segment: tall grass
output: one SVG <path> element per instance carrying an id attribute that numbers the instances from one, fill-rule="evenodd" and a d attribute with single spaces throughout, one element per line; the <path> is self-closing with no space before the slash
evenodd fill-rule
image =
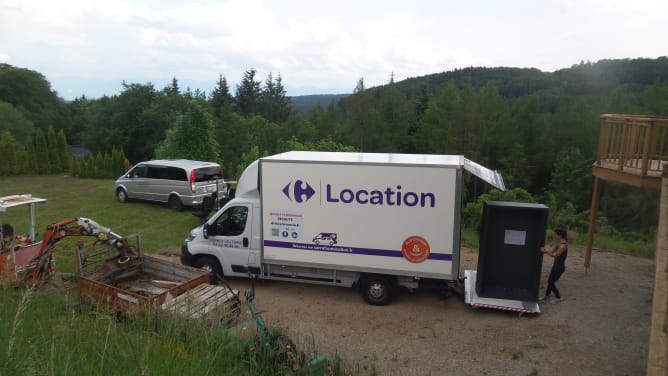
<path id="1" fill-rule="evenodd" d="M 292 368 L 290 363 L 271 361 L 269 352 L 249 338 L 247 342 L 231 335 L 223 326 L 215 321 L 198 322 L 162 316 L 159 322 L 130 320 L 118 322 L 115 316 L 86 306 L 78 306 L 75 299 L 65 294 L 55 294 L 51 291 L 39 290 L 33 293 L 28 290 L 3 289 L 0 293 L 4 302 L 0 306 L 0 317 L 14 319 L 0 320 L 0 375 L 193 375 L 266 375 L 283 374 Z"/>

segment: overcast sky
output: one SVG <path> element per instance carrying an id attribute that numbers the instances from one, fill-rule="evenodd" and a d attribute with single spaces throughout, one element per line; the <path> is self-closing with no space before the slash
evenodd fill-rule
<path id="1" fill-rule="evenodd" d="M 233 96 L 243 72 L 252 68 L 257 70 L 256 79 L 264 81 L 270 72 L 281 75 L 288 95 L 351 93 L 360 77 L 370 87 L 387 83 L 394 72 L 395 82 L 412 77 L 472 66 L 534 67 L 544 71 L 554 71 L 580 62 L 611 58 L 655 57 L 668 55 L 668 0 L 506 0 L 502 1 L 394 0 L 373 1 L 357 0 L 320 1 L 316 0 L 235 0 L 213 1 L 159 0 L 132 1 L 52 0 L 0 0 L 0 62 L 41 72 L 62 98 L 71 99 L 84 95 L 90 98 L 118 94 L 122 89 L 121 83 L 152 83 L 160 90 L 176 77 L 182 88 L 199 89 L 209 93 L 220 75 L 226 76 Z"/>

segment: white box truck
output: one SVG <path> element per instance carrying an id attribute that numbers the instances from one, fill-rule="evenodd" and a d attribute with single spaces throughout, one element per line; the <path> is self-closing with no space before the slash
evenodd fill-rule
<path id="1" fill-rule="evenodd" d="M 192 230 L 182 247 L 181 263 L 207 269 L 221 276 L 248 276 L 249 270 L 259 278 L 344 286 L 358 286 L 367 304 L 388 305 L 399 285 L 412 289 L 427 281 L 444 283 L 459 279 L 459 262 L 462 174 L 466 170 L 504 191 L 503 180 L 499 174 L 458 155 L 435 155 L 293 151 L 258 159 L 245 170 L 238 181 L 236 196 L 202 225 Z"/>

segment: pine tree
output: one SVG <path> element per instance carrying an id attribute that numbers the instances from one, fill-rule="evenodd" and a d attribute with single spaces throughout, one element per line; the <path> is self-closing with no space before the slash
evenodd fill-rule
<path id="1" fill-rule="evenodd" d="M 58 140 L 53 126 L 49 126 L 47 136 L 47 145 L 48 151 L 49 165 L 48 172 L 53 173 L 60 172 L 62 164 L 60 160 Z"/>
<path id="2" fill-rule="evenodd" d="M 379 135 L 378 151 L 393 152 L 407 152 L 411 149 L 412 142 L 409 132 L 411 117 L 413 112 L 406 97 L 397 87 L 392 76 L 390 82 L 379 100 L 378 109 L 380 121 L 377 132 Z"/>
<path id="3" fill-rule="evenodd" d="M 17 163 L 16 141 L 10 132 L 6 131 L 0 134 L 0 153 L 3 157 L 3 161 L 0 164 L 0 175 L 13 175 L 17 174 L 19 170 Z"/>
<path id="4" fill-rule="evenodd" d="M 263 117 L 272 122 L 281 123 L 287 120 L 291 112 L 290 103 L 290 99 L 286 96 L 286 92 L 282 84 L 282 79 L 279 72 L 279 74 L 275 81 L 271 73 L 270 72 L 265 82 L 265 86 L 261 96 L 261 112 Z"/>
<path id="5" fill-rule="evenodd" d="M 368 139 L 373 132 L 373 115 L 374 110 L 373 105 L 373 99 L 369 91 L 365 88 L 363 78 L 360 78 L 352 96 L 348 98 L 348 104 L 350 111 L 350 121 L 355 144 L 360 151 L 368 150 Z"/>
<path id="6" fill-rule="evenodd" d="M 237 90 L 235 98 L 236 111 L 243 116 L 250 116 L 260 112 L 261 92 L 261 83 L 255 80 L 256 69 L 250 69 L 244 73 L 241 83 L 237 86 Z"/>
<path id="7" fill-rule="evenodd" d="M 221 74 L 217 82 L 217 86 L 212 93 L 209 101 L 214 110 L 215 117 L 220 117 L 224 110 L 230 108 L 234 100 L 229 91 L 229 87 L 226 78 Z"/>
<path id="8" fill-rule="evenodd" d="M 171 84 L 169 88 L 169 93 L 177 95 L 180 94 L 180 89 L 178 83 L 178 79 L 177 81 L 176 77 L 173 77 Z"/>
<path id="9" fill-rule="evenodd" d="M 66 139 L 65 133 L 62 129 L 58 131 L 57 138 L 58 147 L 59 161 L 61 162 L 60 171 L 69 171 L 69 163 L 70 159 L 69 152 L 69 146 Z"/>
<path id="10" fill-rule="evenodd" d="M 46 174 L 50 172 L 50 165 L 49 152 L 46 138 L 42 130 L 38 129 L 36 133 L 35 140 L 36 169 L 39 174 Z"/>
<path id="11" fill-rule="evenodd" d="M 32 138 L 28 138 L 24 145 L 24 149 L 23 157 L 21 163 L 21 167 L 20 172 L 27 174 L 32 174 L 37 173 L 37 154 L 36 154 L 34 141 Z"/>

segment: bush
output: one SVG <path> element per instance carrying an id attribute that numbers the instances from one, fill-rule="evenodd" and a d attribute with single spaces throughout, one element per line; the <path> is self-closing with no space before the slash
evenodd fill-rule
<path id="1" fill-rule="evenodd" d="M 500 191 L 496 189 L 493 189 L 489 192 L 479 196 L 476 202 L 467 204 L 463 212 L 463 223 L 470 229 L 479 230 L 481 225 L 482 219 L 483 205 L 485 201 L 496 201 L 519 202 L 523 202 L 532 203 L 536 202 L 532 195 L 525 190 L 520 188 L 517 188 L 505 191 Z"/>

